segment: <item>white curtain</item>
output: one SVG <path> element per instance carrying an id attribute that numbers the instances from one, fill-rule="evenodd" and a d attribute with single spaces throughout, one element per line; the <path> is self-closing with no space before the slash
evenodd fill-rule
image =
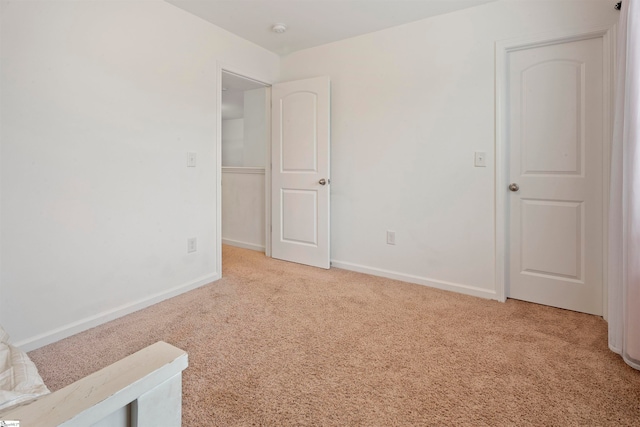
<path id="1" fill-rule="evenodd" d="M 621 355 L 627 363 L 635 368 L 640 370 L 640 4 L 640 0 L 623 0 L 619 23 L 617 76 L 614 129 L 611 164 L 611 178 L 609 220 L 609 269 L 608 273 L 609 295 L 609 347 Z"/>

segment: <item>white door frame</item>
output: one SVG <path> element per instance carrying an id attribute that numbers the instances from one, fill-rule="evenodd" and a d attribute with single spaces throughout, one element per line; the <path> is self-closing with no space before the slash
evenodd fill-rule
<path id="1" fill-rule="evenodd" d="M 271 87 L 273 83 L 263 77 L 255 76 L 251 73 L 224 62 L 217 61 L 216 82 L 216 145 L 215 149 L 216 155 L 216 247 L 217 254 L 216 261 L 216 269 L 218 277 L 222 277 L 222 187 L 221 181 L 222 177 L 222 71 L 234 74 L 240 77 L 260 83 L 267 87 Z M 271 257 L 271 142 L 271 109 L 267 108 L 268 117 L 266 130 L 268 137 L 265 150 L 265 256 Z M 271 105 L 270 90 L 266 101 L 269 106 Z"/>
<path id="2" fill-rule="evenodd" d="M 496 296 L 499 301 L 506 301 L 508 293 L 508 225 L 508 214 L 507 191 L 509 172 L 508 109 L 508 103 L 506 86 L 508 82 L 507 57 L 510 52 L 526 49 L 583 40 L 602 38 L 603 48 L 603 97 L 604 101 L 603 116 L 603 209 L 603 310 L 604 318 L 607 319 L 607 308 L 608 222 L 609 185 L 610 177 L 610 155 L 612 131 L 613 79 L 614 74 L 615 34 L 615 25 L 611 27 L 593 27 L 544 34 L 496 42 L 495 48 L 496 64 L 496 134 L 495 157 L 495 232 L 496 252 L 495 256 Z"/>

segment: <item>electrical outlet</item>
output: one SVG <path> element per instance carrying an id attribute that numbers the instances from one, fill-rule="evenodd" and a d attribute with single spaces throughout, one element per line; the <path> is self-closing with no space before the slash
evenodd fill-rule
<path id="1" fill-rule="evenodd" d="M 188 238 L 187 241 L 187 253 L 192 253 L 197 251 L 197 238 Z"/>
<path id="2" fill-rule="evenodd" d="M 474 163 L 475 167 L 486 167 L 486 153 L 484 152 L 476 151 L 475 154 L 475 161 Z"/>
<path id="3" fill-rule="evenodd" d="M 387 244 L 391 245 L 395 245 L 396 243 L 396 238 L 395 231 L 387 231 Z"/>
<path id="4" fill-rule="evenodd" d="M 197 155 L 195 152 L 188 152 L 187 155 L 187 167 L 196 167 L 196 163 Z"/>

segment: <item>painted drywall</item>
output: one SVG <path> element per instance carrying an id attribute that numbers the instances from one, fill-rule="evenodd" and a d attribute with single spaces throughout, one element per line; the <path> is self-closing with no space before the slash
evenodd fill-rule
<path id="1" fill-rule="evenodd" d="M 611 1 L 541 1 L 501 1 L 298 52 L 283 58 L 281 82 L 328 74 L 332 83 L 331 228 L 332 265 L 491 298 L 496 298 L 494 142 L 495 138 L 495 41 L 575 28 L 613 25 L 619 16 Z M 474 150 L 487 152 L 487 168 L 474 168 Z M 386 245 L 386 230 L 396 231 L 396 245 Z"/>
<path id="2" fill-rule="evenodd" d="M 221 145 L 222 167 L 239 167 L 243 166 L 244 138 L 244 119 L 241 118 L 237 119 L 221 120 Z"/>
<path id="3" fill-rule="evenodd" d="M 248 167 L 265 167 L 266 147 L 270 140 L 268 120 L 271 114 L 267 114 L 267 109 L 271 107 L 267 103 L 267 92 L 269 87 L 250 90 L 244 92 L 244 131 L 243 166 Z"/>
<path id="4" fill-rule="evenodd" d="M 269 82 L 276 79 L 279 57 L 162 1 L 94 1 L 88 2 L 2 1 L 1 32 L 1 228 L 0 321 L 18 345 L 29 350 L 218 278 L 216 244 L 217 157 L 216 142 L 216 75 L 219 62 Z M 197 168 L 186 168 L 187 151 L 197 152 Z M 188 237 L 198 238 L 198 251 L 188 255 L 186 243 Z"/>
<path id="5" fill-rule="evenodd" d="M 267 104 L 267 88 L 252 89 L 243 92 L 243 107 L 242 118 L 222 120 L 222 131 L 221 135 L 222 147 L 222 167 L 265 167 L 266 146 L 269 142 L 268 137 L 268 119 L 267 108 L 271 108 Z"/>
<path id="6" fill-rule="evenodd" d="M 222 235 L 223 243 L 255 250 L 265 251 L 265 172 L 264 168 L 222 168 Z"/>
<path id="7" fill-rule="evenodd" d="M 265 166 L 266 147 L 269 142 L 268 103 L 268 87 L 244 91 L 243 119 L 222 120 L 222 229 L 223 243 L 265 252 Z"/>

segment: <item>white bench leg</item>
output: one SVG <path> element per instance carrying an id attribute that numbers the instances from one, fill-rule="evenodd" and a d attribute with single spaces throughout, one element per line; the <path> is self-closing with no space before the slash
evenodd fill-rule
<path id="1" fill-rule="evenodd" d="M 131 415 L 132 427 L 181 427 L 181 421 L 182 393 L 181 373 L 169 379 L 153 389 L 143 394 L 135 401 L 131 402 Z"/>

